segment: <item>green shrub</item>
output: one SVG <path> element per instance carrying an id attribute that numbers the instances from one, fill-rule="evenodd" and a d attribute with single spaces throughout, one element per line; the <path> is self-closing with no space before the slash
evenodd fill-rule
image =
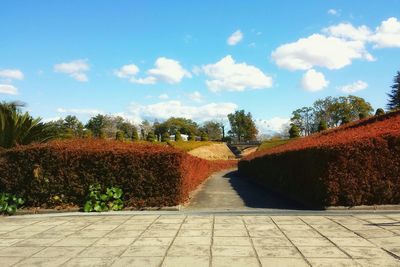
<path id="1" fill-rule="evenodd" d="M 293 124 L 289 130 L 289 134 L 290 138 L 295 138 L 300 137 L 300 131 L 299 127 Z"/>
<path id="2" fill-rule="evenodd" d="M 155 136 L 153 132 L 149 132 L 146 139 L 148 142 L 154 142 L 155 140 Z"/>
<path id="3" fill-rule="evenodd" d="M 136 128 L 134 128 L 132 132 L 132 141 L 138 141 L 139 140 L 139 136 L 138 132 Z"/>
<path id="4" fill-rule="evenodd" d="M 376 111 L 375 116 L 378 116 L 386 114 L 385 113 L 385 112 L 382 108 L 378 108 Z"/>
<path id="5" fill-rule="evenodd" d="M 327 130 L 328 126 L 327 128 L 327 124 L 326 121 L 322 120 L 321 120 L 318 125 L 318 132 L 324 131 Z"/>
<path id="6" fill-rule="evenodd" d="M 121 141 L 123 141 L 125 137 L 124 134 L 124 132 L 122 131 L 117 131 L 116 134 L 116 140 Z"/>
<path id="7" fill-rule="evenodd" d="M 196 135 L 194 133 L 190 132 L 188 136 L 188 140 L 191 141 L 196 141 Z"/>
<path id="8" fill-rule="evenodd" d="M 89 194 L 87 198 L 88 199 L 85 204 L 83 210 L 86 212 L 101 212 L 111 210 L 115 211 L 123 209 L 122 189 L 115 187 L 107 188 L 105 192 L 104 192 L 99 184 L 89 186 Z"/>
<path id="9" fill-rule="evenodd" d="M 1 193 L 0 196 L 0 214 L 5 214 L 10 215 L 15 214 L 16 211 L 18 207 L 20 207 L 24 202 L 24 200 L 23 199 L 11 194 L 7 193 Z"/>
<path id="10" fill-rule="evenodd" d="M 182 141 L 182 137 L 180 131 L 177 131 L 175 134 L 175 141 L 178 141 L 176 142 L 181 141 Z"/>
<path id="11" fill-rule="evenodd" d="M 208 141 L 209 139 L 207 134 L 203 132 L 201 134 L 201 141 Z"/>
<path id="12" fill-rule="evenodd" d="M 162 134 L 161 138 L 161 142 L 168 142 L 170 140 L 170 136 L 168 132 L 166 132 Z"/>

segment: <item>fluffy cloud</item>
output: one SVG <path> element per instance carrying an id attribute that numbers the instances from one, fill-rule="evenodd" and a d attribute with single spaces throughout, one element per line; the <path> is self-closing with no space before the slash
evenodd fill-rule
<path id="1" fill-rule="evenodd" d="M 200 92 L 196 91 L 195 92 L 188 94 L 187 93 L 187 97 L 191 100 L 195 102 L 201 102 L 203 98 L 203 97 Z"/>
<path id="2" fill-rule="evenodd" d="M 302 78 L 301 83 L 302 88 L 308 91 L 313 92 L 319 91 L 328 86 L 330 82 L 326 80 L 323 74 L 323 73 L 315 71 L 314 69 L 310 69 L 304 74 Z"/>
<path id="3" fill-rule="evenodd" d="M 154 84 L 158 82 L 165 82 L 171 84 L 176 84 L 180 82 L 185 77 L 192 77 L 191 73 L 183 68 L 177 60 L 170 59 L 163 57 L 159 57 L 155 63 L 155 67 L 147 71 L 148 76 L 143 78 L 139 78 L 136 76 L 139 72 L 139 68 L 133 64 L 123 66 L 119 69 L 114 71 L 115 75 L 120 78 L 127 78 L 130 82 L 140 84 Z"/>
<path id="4" fill-rule="evenodd" d="M 68 74 L 71 77 L 78 81 L 83 82 L 87 82 L 88 80 L 86 73 L 90 68 L 90 67 L 87 62 L 87 60 L 79 59 L 80 60 L 76 60 L 64 63 L 57 64 L 53 67 L 55 72 Z"/>
<path id="5" fill-rule="evenodd" d="M 17 95 L 18 93 L 18 89 L 12 85 L 6 84 L 0 84 L 0 94 L 1 94 Z"/>
<path id="6" fill-rule="evenodd" d="M 104 112 L 100 110 L 94 109 L 72 109 L 58 108 L 57 111 L 59 113 L 67 113 L 72 114 L 87 115 L 94 116 L 98 114 L 104 114 Z"/>
<path id="7" fill-rule="evenodd" d="M 353 24 L 347 23 L 339 23 L 341 24 L 331 26 L 322 30 L 325 33 L 331 36 L 347 39 L 349 40 L 366 41 L 370 38 L 371 32 L 371 31 L 367 26 L 363 25 L 357 28 L 352 25 Z"/>
<path id="8" fill-rule="evenodd" d="M 319 34 L 314 34 L 308 37 L 300 39 L 295 42 L 282 45 L 272 52 L 272 57 L 273 59 L 279 67 L 291 70 L 305 70 L 313 68 L 314 66 L 325 67 L 329 69 L 339 69 L 351 64 L 353 59 L 365 59 L 369 61 L 373 61 L 373 57 L 366 50 L 363 42 L 361 41 L 350 40 L 334 37 L 329 37 Z"/>
<path id="9" fill-rule="evenodd" d="M 20 70 L 16 69 L 3 69 L 5 70 L 0 70 L 0 77 L 9 80 L 22 80 L 24 79 L 24 75 Z"/>
<path id="10" fill-rule="evenodd" d="M 262 71 L 254 66 L 243 63 L 236 63 L 232 57 L 233 56 L 228 55 L 216 63 L 203 66 L 203 71 L 210 79 L 205 82 L 211 91 L 215 92 L 224 90 L 229 91 L 243 91 L 247 89 L 262 89 L 272 87 L 272 78 L 263 73 Z"/>
<path id="11" fill-rule="evenodd" d="M 233 46 L 239 43 L 243 38 L 243 33 L 239 30 L 238 30 L 233 33 L 232 34 L 227 40 L 227 44 Z"/>
<path id="12" fill-rule="evenodd" d="M 274 117 L 275 118 L 267 119 L 257 119 L 255 122 L 258 129 L 262 134 L 271 134 L 269 135 L 285 133 L 289 125 L 290 121 L 288 118 Z"/>
<path id="13" fill-rule="evenodd" d="M 125 65 L 123 66 L 119 69 L 114 71 L 115 75 L 120 78 L 131 78 L 135 76 L 139 71 L 139 69 L 136 65 L 132 64 L 128 64 L 130 65 Z"/>
<path id="14" fill-rule="evenodd" d="M 375 34 L 371 36 L 370 40 L 375 44 L 375 48 L 398 47 L 400 47 L 400 21 L 398 21 L 396 17 L 392 17 L 382 22 L 380 26 L 376 28 Z"/>
<path id="15" fill-rule="evenodd" d="M 204 121 L 209 120 L 226 118 L 227 114 L 234 112 L 237 107 L 237 105 L 233 103 L 211 103 L 199 106 L 191 106 L 182 104 L 179 100 L 172 100 L 171 101 L 161 102 L 153 104 L 148 105 L 132 104 L 129 109 L 129 113 L 125 116 L 130 118 L 134 121 L 139 121 L 143 119 L 167 119 L 170 117 L 182 117 L 195 120 L 196 121 Z"/>
<path id="16" fill-rule="evenodd" d="M 368 85 L 366 82 L 359 80 L 355 82 L 350 84 L 339 87 L 339 88 L 342 92 L 349 93 L 354 93 L 365 89 L 369 86 Z"/>

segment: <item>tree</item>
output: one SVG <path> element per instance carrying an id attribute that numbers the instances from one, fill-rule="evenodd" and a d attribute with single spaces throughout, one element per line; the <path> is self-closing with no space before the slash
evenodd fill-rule
<path id="1" fill-rule="evenodd" d="M 235 111 L 235 113 L 229 114 L 228 115 L 229 123 L 230 121 L 231 131 L 234 136 L 239 142 L 242 141 L 246 141 L 255 140 L 258 133 L 258 131 L 252 118 L 252 116 L 250 112 L 246 114 L 244 110 L 239 110 L 241 111 Z"/>
<path id="2" fill-rule="evenodd" d="M 298 126 L 294 124 L 292 124 L 289 130 L 289 134 L 290 138 L 295 138 L 300 137 L 300 130 Z"/>
<path id="3" fill-rule="evenodd" d="M 200 136 L 201 137 L 201 141 L 208 141 L 209 139 L 208 135 L 204 132 L 202 132 Z"/>
<path id="4" fill-rule="evenodd" d="M 89 129 L 92 133 L 94 137 L 104 137 L 104 129 L 106 125 L 106 117 L 103 115 L 99 114 L 94 117 L 90 118 L 86 125 L 85 124 L 85 128 Z"/>
<path id="5" fill-rule="evenodd" d="M 0 146 L 4 148 L 10 148 L 19 145 L 26 145 L 35 142 L 44 142 L 53 138 L 55 133 L 51 131 L 49 126 L 41 122 L 41 118 L 34 118 L 30 116 L 28 112 L 22 113 L 21 108 L 25 105 L 19 102 L 2 102 L 0 105 Z"/>
<path id="6" fill-rule="evenodd" d="M 170 134 L 167 132 L 166 132 L 162 134 L 161 138 L 161 142 L 168 142 L 170 139 Z"/>
<path id="7" fill-rule="evenodd" d="M 387 107 L 389 110 L 393 110 L 400 109 L 400 72 L 399 70 L 393 80 L 394 83 L 391 87 L 391 92 L 388 94 L 389 98 L 388 102 Z"/>
<path id="8" fill-rule="evenodd" d="M 175 141 L 182 141 L 182 137 L 180 131 L 177 131 L 175 134 Z"/>
<path id="9" fill-rule="evenodd" d="M 327 130 L 328 126 L 327 128 L 327 124 L 326 122 L 322 120 L 322 121 L 319 122 L 318 128 L 318 132 L 320 132 L 326 130 Z"/>
<path id="10" fill-rule="evenodd" d="M 223 126 L 221 123 L 213 121 L 206 121 L 208 122 L 204 122 L 203 126 L 200 129 L 201 132 L 206 133 L 206 134 L 210 140 L 221 140 L 222 138 L 222 132 Z"/>
<path id="11" fill-rule="evenodd" d="M 131 137 L 132 141 L 137 141 L 139 140 L 139 136 L 138 131 L 136 127 L 133 127 Z"/>
<path id="12" fill-rule="evenodd" d="M 125 138 L 124 132 L 122 131 L 118 131 L 117 130 L 115 139 L 119 141 L 123 141 Z"/>
<path id="13" fill-rule="evenodd" d="M 378 108 L 375 113 L 375 117 L 376 116 L 384 115 L 385 113 L 385 112 L 382 108 Z"/>
<path id="14" fill-rule="evenodd" d="M 153 132 L 149 132 L 146 138 L 147 141 L 150 142 L 154 142 L 155 140 L 155 136 Z"/>
<path id="15" fill-rule="evenodd" d="M 188 140 L 191 141 L 196 141 L 196 135 L 194 133 L 190 132 L 189 132 L 188 136 Z"/>
<path id="16" fill-rule="evenodd" d="M 63 121 L 63 126 L 68 130 L 68 128 L 73 135 L 73 136 L 77 137 L 81 137 L 83 133 L 84 126 L 83 125 L 76 116 L 73 116 L 69 115 L 65 117 Z"/>

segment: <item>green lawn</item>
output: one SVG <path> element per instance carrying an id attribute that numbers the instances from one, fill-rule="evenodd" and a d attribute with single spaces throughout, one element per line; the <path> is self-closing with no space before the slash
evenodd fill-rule
<path id="1" fill-rule="evenodd" d="M 259 146 L 258 150 L 263 150 L 270 149 L 274 147 L 282 145 L 287 143 L 290 142 L 290 139 L 279 139 L 277 140 L 269 140 L 262 142 L 263 143 Z"/>

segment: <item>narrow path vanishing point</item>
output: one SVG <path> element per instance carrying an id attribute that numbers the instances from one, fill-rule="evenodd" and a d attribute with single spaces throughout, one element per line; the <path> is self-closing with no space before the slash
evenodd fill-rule
<path id="1" fill-rule="evenodd" d="M 200 187 L 193 195 L 189 203 L 184 209 L 187 210 L 237 210 L 260 209 L 304 209 L 304 207 L 294 202 L 277 195 L 261 187 L 250 182 L 244 178 L 239 176 L 236 169 L 232 169 L 219 172 L 214 174 L 207 180 Z"/>

